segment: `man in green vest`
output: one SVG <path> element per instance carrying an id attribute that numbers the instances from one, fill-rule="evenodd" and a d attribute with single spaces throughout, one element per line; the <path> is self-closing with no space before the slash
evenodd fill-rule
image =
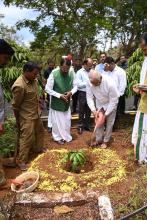
<path id="1" fill-rule="evenodd" d="M 51 109 L 52 109 L 51 113 L 52 123 L 52 131 L 53 139 L 60 144 L 64 144 L 65 142 L 69 142 L 73 139 L 70 133 L 71 123 L 71 119 L 70 100 L 71 96 L 77 91 L 77 87 L 75 79 L 73 74 L 70 70 L 71 65 L 71 61 L 67 58 L 62 58 L 60 64 L 60 68 L 55 68 L 57 69 L 53 70 L 48 79 L 45 90 L 48 94 L 52 96 L 51 105 Z"/>
<path id="2" fill-rule="evenodd" d="M 139 163 L 146 162 L 147 162 L 147 32 L 146 32 L 142 35 L 141 42 L 141 47 L 145 56 L 144 62 L 143 63 L 141 72 L 140 77 L 140 81 L 141 87 L 138 87 L 138 85 L 135 85 L 133 88 L 134 91 L 139 94 L 140 93 L 141 94 L 141 98 L 140 102 L 135 119 L 132 136 L 132 142 L 134 146 L 134 148 L 136 159 Z"/>

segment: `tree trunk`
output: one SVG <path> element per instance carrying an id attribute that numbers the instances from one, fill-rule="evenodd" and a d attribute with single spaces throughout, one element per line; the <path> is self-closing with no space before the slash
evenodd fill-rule
<path id="1" fill-rule="evenodd" d="M 79 48 L 79 56 L 82 61 L 85 57 L 85 52 L 86 46 L 87 44 L 85 39 L 82 39 L 79 43 L 80 47 Z"/>

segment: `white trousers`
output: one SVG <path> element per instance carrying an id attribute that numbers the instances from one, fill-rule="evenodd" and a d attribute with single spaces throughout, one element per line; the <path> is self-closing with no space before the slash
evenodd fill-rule
<path id="1" fill-rule="evenodd" d="M 51 102 L 52 96 L 50 96 L 49 103 L 49 107 L 48 120 L 48 128 L 52 128 L 52 115 Z"/>
<path id="2" fill-rule="evenodd" d="M 107 116 L 106 121 L 106 129 L 104 132 L 104 125 L 103 125 L 100 127 L 96 129 L 96 141 L 101 142 L 109 142 L 110 138 L 111 138 L 113 126 L 115 121 L 116 114 L 116 110 L 114 110 Z"/>
<path id="3" fill-rule="evenodd" d="M 48 115 L 48 128 L 52 128 L 52 109 L 50 107 Z"/>
<path id="4" fill-rule="evenodd" d="M 52 116 L 52 131 L 53 139 L 56 141 L 62 140 L 62 139 L 66 141 L 66 142 L 70 142 L 72 139 L 72 137 L 70 133 L 71 125 L 71 111 L 69 107 L 68 111 L 64 112 L 58 111 L 51 109 L 51 114 L 52 112 L 51 118 Z"/>

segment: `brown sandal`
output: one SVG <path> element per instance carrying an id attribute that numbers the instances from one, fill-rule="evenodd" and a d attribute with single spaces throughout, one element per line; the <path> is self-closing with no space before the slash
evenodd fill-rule
<path id="1" fill-rule="evenodd" d="M 101 145 L 102 143 L 103 142 L 96 141 L 92 143 L 90 143 L 91 148 L 92 147 L 97 147 Z"/>

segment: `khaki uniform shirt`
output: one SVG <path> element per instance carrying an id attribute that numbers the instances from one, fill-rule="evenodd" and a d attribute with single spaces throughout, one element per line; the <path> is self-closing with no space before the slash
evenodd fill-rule
<path id="1" fill-rule="evenodd" d="M 14 84 L 13 83 L 12 90 L 13 97 L 12 104 L 14 111 L 15 109 L 19 111 L 19 117 L 23 119 L 35 119 L 39 118 L 40 114 L 39 105 L 38 95 L 38 91 L 37 80 L 35 80 L 31 82 L 26 79 L 22 74 L 20 77 L 18 77 Z"/>

